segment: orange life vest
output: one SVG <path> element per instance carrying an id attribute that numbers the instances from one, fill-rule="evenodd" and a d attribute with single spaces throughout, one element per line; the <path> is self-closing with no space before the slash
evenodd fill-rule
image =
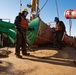
<path id="1" fill-rule="evenodd" d="M 22 16 L 21 19 L 20 25 L 23 29 L 28 30 L 28 20 L 23 18 Z"/>
<path id="2" fill-rule="evenodd" d="M 56 23 L 55 30 L 58 31 L 62 31 L 62 26 L 58 23 L 57 25 Z"/>

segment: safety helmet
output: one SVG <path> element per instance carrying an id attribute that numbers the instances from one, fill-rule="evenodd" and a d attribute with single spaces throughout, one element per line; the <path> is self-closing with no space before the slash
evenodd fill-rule
<path id="1" fill-rule="evenodd" d="M 23 9 L 21 13 L 26 12 L 28 12 L 28 9 L 24 8 L 26 9 Z"/>
<path id="2" fill-rule="evenodd" d="M 60 18 L 56 17 L 55 16 L 54 21 L 59 20 L 59 19 Z"/>

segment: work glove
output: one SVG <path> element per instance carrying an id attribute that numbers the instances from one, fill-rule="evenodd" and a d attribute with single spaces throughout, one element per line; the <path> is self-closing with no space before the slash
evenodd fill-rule
<path id="1" fill-rule="evenodd" d="M 21 28 L 19 27 L 14 27 L 19 31 L 21 31 Z"/>
<path id="2" fill-rule="evenodd" d="M 35 30 L 34 26 L 33 28 L 29 28 L 28 30 L 33 31 Z"/>
<path id="3" fill-rule="evenodd" d="M 33 31 L 36 29 L 33 27 L 32 30 Z"/>

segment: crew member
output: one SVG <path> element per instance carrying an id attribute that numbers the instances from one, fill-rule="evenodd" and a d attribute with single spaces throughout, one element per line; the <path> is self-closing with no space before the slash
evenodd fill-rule
<path id="1" fill-rule="evenodd" d="M 56 22 L 55 28 L 56 36 L 55 35 L 56 40 L 55 38 L 56 41 L 55 41 L 58 48 L 61 49 L 62 47 L 62 38 L 65 31 L 66 33 L 65 23 L 64 25 L 63 21 L 60 21 L 58 17 L 55 17 L 54 21 Z"/>
<path id="2" fill-rule="evenodd" d="M 26 56 L 27 55 L 29 55 L 29 53 L 27 53 L 26 48 L 26 31 L 29 30 L 34 30 L 34 28 L 29 28 L 28 25 L 28 19 L 27 21 L 26 16 L 28 15 L 28 11 L 29 10 L 25 9 L 23 11 L 18 14 L 18 16 L 16 16 L 14 24 L 15 24 L 17 30 L 16 37 L 16 43 L 15 50 L 15 54 L 18 58 L 22 58 L 22 56 L 20 54 L 20 46 L 22 49 L 22 54 Z"/>

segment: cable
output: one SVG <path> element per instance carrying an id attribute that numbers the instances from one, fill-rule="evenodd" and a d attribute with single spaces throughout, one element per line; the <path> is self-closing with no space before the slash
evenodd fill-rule
<path id="1" fill-rule="evenodd" d="M 44 7 L 48 1 L 49 0 L 46 0 L 46 1 L 42 7 L 39 11 L 38 13 L 40 13 L 40 12 Z"/>
<path id="2" fill-rule="evenodd" d="M 21 0 L 20 1 L 20 13 L 21 11 L 22 4 Z"/>
<path id="3" fill-rule="evenodd" d="M 55 0 L 56 5 L 57 15 L 59 19 L 59 17 L 58 7 L 57 0 Z"/>

